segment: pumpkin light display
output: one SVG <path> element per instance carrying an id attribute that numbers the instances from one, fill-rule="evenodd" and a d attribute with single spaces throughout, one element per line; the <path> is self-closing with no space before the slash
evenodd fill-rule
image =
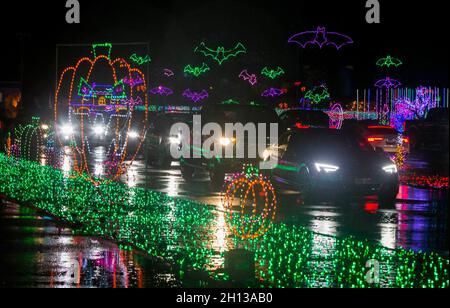
<path id="1" fill-rule="evenodd" d="M 70 147 L 72 168 L 78 174 L 85 174 L 91 178 L 98 175 L 95 171 L 101 169 L 113 170 L 107 175 L 110 180 L 117 180 L 126 170 L 125 160 L 128 165 L 132 164 L 143 143 L 148 115 L 148 105 L 146 79 L 144 74 L 138 69 L 132 68 L 128 62 L 122 58 L 111 59 L 112 44 L 93 44 L 93 59 L 86 57 L 79 60 L 76 65 L 65 69 L 60 77 L 55 97 L 54 115 L 57 140 L 61 145 Z M 98 142 L 107 149 L 103 155 L 103 166 L 93 166 L 89 163 L 95 154 L 95 146 Z M 130 135 L 138 136 L 135 151 L 128 153 Z M 144 116 L 135 121 L 135 113 L 136 107 L 144 111 Z M 127 80 L 141 80 L 142 82 L 138 84 L 123 82 Z M 132 123 L 135 130 L 138 125 L 138 131 L 132 131 Z M 111 165 L 118 166 L 110 169 Z"/>
<path id="2" fill-rule="evenodd" d="M 245 166 L 244 173 L 236 174 L 226 186 L 223 198 L 223 204 L 227 214 L 227 223 L 234 234 L 241 239 L 255 239 L 260 237 L 267 233 L 273 222 L 276 216 L 277 202 L 275 191 L 271 183 L 257 171 L 252 167 Z M 240 210 L 235 210 L 236 205 Z"/>

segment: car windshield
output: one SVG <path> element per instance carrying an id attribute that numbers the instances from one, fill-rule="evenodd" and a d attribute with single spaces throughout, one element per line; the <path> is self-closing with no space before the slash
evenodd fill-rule
<path id="1" fill-rule="evenodd" d="M 357 151 L 374 152 L 373 147 L 361 136 L 357 134 L 345 133 L 338 131 L 323 130 L 317 131 L 312 130 L 306 131 L 298 134 L 295 140 L 295 145 L 306 152 L 317 151 L 319 148 L 327 151 Z"/>
<path id="2" fill-rule="evenodd" d="M 292 126 L 298 123 L 305 125 L 314 126 L 324 126 L 329 127 L 329 116 L 323 112 L 319 111 L 289 111 L 282 115 L 282 119 L 286 121 L 288 125 Z"/>
<path id="3" fill-rule="evenodd" d="M 204 113 L 204 121 L 217 123 L 221 124 L 230 123 L 243 123 L 241 124 L 250 123 L 278 123 L 279 121 L 277 116 L 275 112 L 269 109 L 264 108 L 252 107 L 240 107 L 236 108 L 224 108 L 210 109 Z"/>
<path id="4" fill-rule="evenodd" d="M 367 132 L 372 135 L 398 135 L 399 133 L 393 128 L 372 127 L 371 127 L 369 127 L 368 129 L 367 127 Z"/>

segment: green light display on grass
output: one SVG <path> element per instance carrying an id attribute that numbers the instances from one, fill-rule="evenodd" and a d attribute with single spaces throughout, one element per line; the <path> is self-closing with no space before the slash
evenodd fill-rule
<path id="1" fill-rule="evenodd" d="M 30 162 L 12 159 L 0 154 L 0 194 L 23 204 L 30 204 L 63 220 L 80 226 L 82 233 L 115 240 L 123 247 L 134 247 L 156 257 L 160 257 L 173 264 L 173 269 L 182 280 L 184 272 L 193 269 L 209 273 L 210 278 L 220 282 L 229 279 L 223 273 L 225 251 L 239 247 L 255 252 L 257 287 L 278 287 L 395 288 L 449 288 L 449 260 L 434 254 L 417 253 L 401 249 L 391 250 L 353 238 L 339 239 L 314 233 L 302 227 L 276 223 L 263 236 L 253 240 L 241 240 L 224 229 L 225 213 L 218 208 L 191 201 L 171 198 L 166 195 L 139 188 L 131 188 L 119 183 L 103 183 L 96 186 L 90 181 L 81 177 L 72 178 L 57 170 Z M 376 260 L 380 266 L 380 282 L 371 285 L 365 278 L 369 270 L 366 266 L 368 260 Z M 252 223 L 250 214 L 247 221 L 239 219 L 235 223 L 247 224 Z"/>

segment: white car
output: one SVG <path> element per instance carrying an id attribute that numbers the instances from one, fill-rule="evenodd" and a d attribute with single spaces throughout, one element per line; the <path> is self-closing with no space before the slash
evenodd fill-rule
<path id="1" fill-rule="evenodd" d="M 375 148 L 382 148 L 385 152 L 390 153 L 396 153 L 399 147 L 403 147 L 405 153 L 408 154 L 410 153 L 410 141 L 408 137 L 402 136 L 395 128 L 388 126 L 367 126 L 363 128 L 363 134 L 367 139 L 368 142 Z"/>

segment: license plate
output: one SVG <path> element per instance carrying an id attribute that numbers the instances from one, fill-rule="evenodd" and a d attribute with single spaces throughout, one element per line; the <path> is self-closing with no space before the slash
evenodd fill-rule
<path id="1" fill-rule="evenodd" d="M 370 178 L 357 178 L 359 179 L 355 179 L 355 184 L 358 185 L 369 185 L 373 183 L 372 179 Z"/>

